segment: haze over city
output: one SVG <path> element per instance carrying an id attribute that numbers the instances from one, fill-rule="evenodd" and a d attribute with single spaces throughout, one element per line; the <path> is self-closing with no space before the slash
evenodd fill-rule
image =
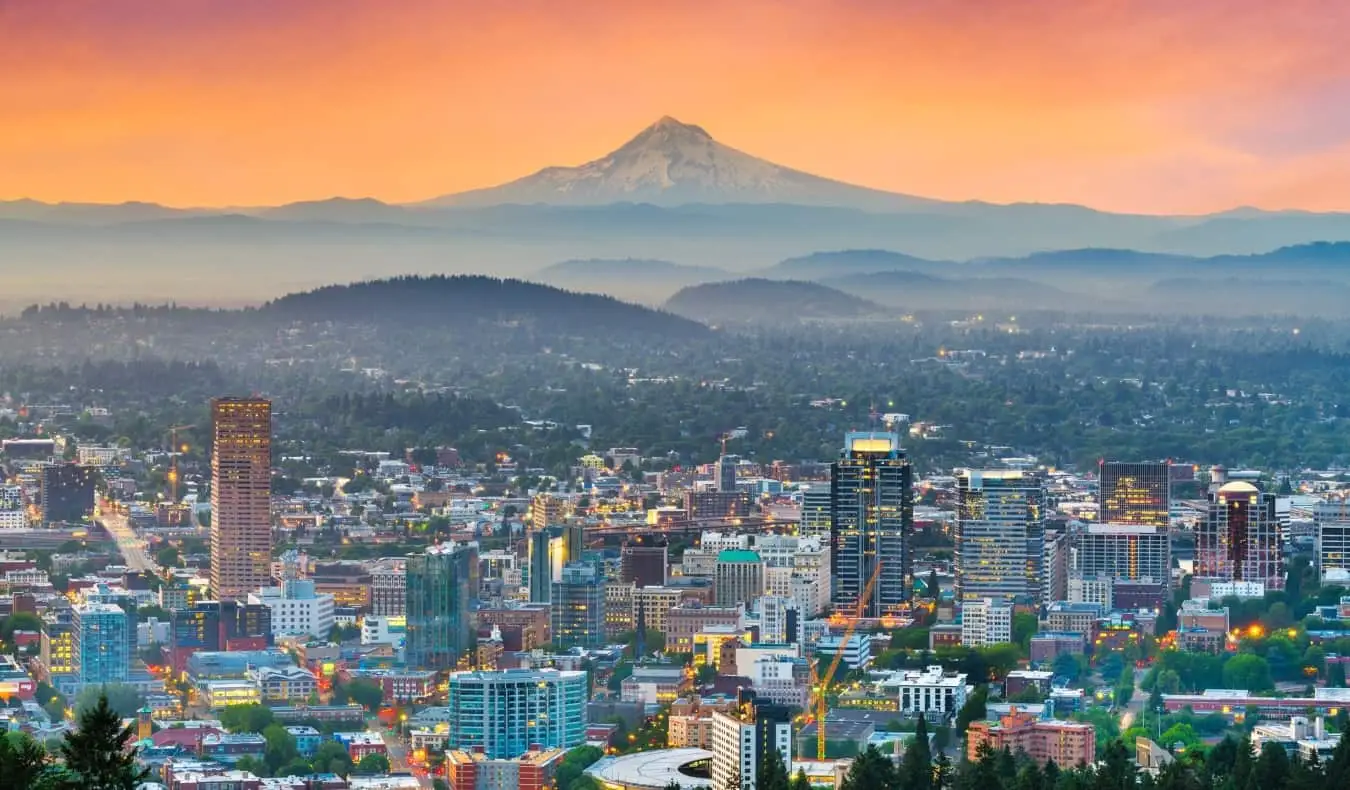
<path id="1" fill-rule="evenodd" d="M 1344 53 L 1350 6 L 1332 1 L 811 0 L 450 2 L 443 0 L 0 0 L 0 788 L 22 790 L 1343 790 L 1350 787 L 1350 64 Z"/>

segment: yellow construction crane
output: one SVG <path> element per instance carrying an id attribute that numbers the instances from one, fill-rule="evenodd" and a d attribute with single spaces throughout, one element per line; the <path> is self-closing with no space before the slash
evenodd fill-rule
<path id="1" fill-rule="evenodd" d="M 855 614 L 849 620 L 834 656 L 824 676 L 819 676 L 816 671 L 816 662 L 809 663 L 810 679 L 814 696 L 808 703 L 807 710 L 815 710 L 815 719 L 817 727 L 817 760 L 825 760 L 826 740 L 827 691 L 843 659 L 846 647 L 858 622 L 866 611 L 866 604 L 878 579 L 883 563 L 879 560 L 857 601 Z"/>

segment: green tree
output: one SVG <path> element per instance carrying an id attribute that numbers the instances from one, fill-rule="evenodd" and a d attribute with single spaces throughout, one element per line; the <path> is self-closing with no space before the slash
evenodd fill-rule
<path id="1" fill-rule="evenodd" d="M 372 711 L 377 709 L 383 701 L 383 690 L 377 682 L 362 678 L 357 678 L 344 685 L 344 689 L 353 701 Z"/>
<path id="2" fill-rule="evenodd" d="M 282 766 L 299 758 L 299 754 L 295 738 L 280 724 L 275 722 L 266 726 L 261 732 L 266 742 L 263 759 L 273 774 L 277 775 Z"/>
<path id="3" fill-rule="evenodd" d="M 355 771 L 362 775 L 375 775 L 388 773 L 390 769 L 390 763 L 387 757 L 381 754 L 369 754 L 361 759 Z"/>
<path id="4" fill-rule="evenodd" d="M 1225 687 L 1255 691 L 1263 691 L 1273 689 L 1269 666 L 1265 658 L 1251 653 L 1241 653 L 1228 659 L 1223 666 L 1222 675 Z"/>
<path id="5" fill-rule="evenodd" d="M 235 762 L 234 767 L 238 770 L 254 774 L 261 777 L 267 777 L 273 775 L 265 761 L 252 755 L 244 755 Z"/>
<path id="6" fill-rule="evenodd" d="M 900 772 L 901 783 L 905 790 L 932 790 L 932 757 L 925 716 L 919 715 L 914 737 L 906 749 L 901 763 Z"/>
<path id="7" fill-rule="evenodd" d="M 316 772 L 328 772 L 346 776 L 352 772 L 352 763 L 348 752 L 337 742 L 330 740 L 321 742 L 311 762 Z"/>
<path id="8" fill-rule="evenodd" d="M 50 758 L 45 748 L 26 733 L 15 732 L 13 733 L 0 733 L 0 775 L 15 788 L 51 788 L 55 783 L 55 777 L 50 765 Z"/>
<path id="9" fill-rule="evenodd" d="M 157 564 L 163 567 L 169 568 L 178 567 L 180 560 L 180 554 L 177 548 L 171 546 L 160 550 L 155 556 Z"/>
<path id="10" fill-rule="evenodd" d="M 315 770 L 309 761 L 298 757 L 278 768 L 273 772 L 275 776 L 281 777 L 294 776 L 305 776 L 310 774 Z"/>
<path id="11" fill-rule="evenodd" d="M 134 790 L 148 775 L 148 769 L 138 769 L 136 763 L 137 749 L 130 747 L 136 736 L 132 726 L 122 727 L 122 718 L 110 704 L 106 696 L 101 696 L 97 704 L 79 714 L 77 729 L 66 733 L 60 751 L 68 778 L 66 783 L 71 789 L 94 790 Z"/>
<path id="12" fill-rule="evenodd" d="M 967 728 L 971 722 L 984 719 L 987 714 L 987 687 L 981 684 L 973 692 L 959 711 L 955 723 L 955 728 L 958 735 L 964 736 Z"/>
<path id="13" fill-rule="evenodd" d="M 109 706 L 122 718 L 136 717 L 137 711 L 146 704 L 144 698 L 135 687 L 124 684 L 107 684 L 102 686 L 89 686 L 83 689 L 76 698 L 75 711 L 77 718 L 100 705 L 100 700 L 106 700 Z"/>
<path id="14" fill-rule="evenodd" d="M 766 750 L 764 760 L 757 773 L 756 790 L 789 790 L 789 778 L 786 765 L 778 749 L 772 747 Z"/>
<path id="15" fill-rule="evenodd" d="M 1038 632 L 1039 622 L 1037 616 L 1030 613 L 1020 612 L 1013 615 L 1012 628 L 1012 641 L 1023 650 L 1028 650 L 1030 639 Z"/>
<path id="16" fill-rule="evenodd" d="M 262 733 L 274 720 L 271 709 L 263 705 L 255 704 L 228 705 L 220 712 L 219 719 L 223 727 L 231 733 Z"/>
<path id="17" fill-rule="evenodd" d="M 890 759 L 884 756 L 874 747 L 870 745 L 852 762 L 839 790 L 891 790 L 897 786 L 895 769 Z"/>
<path id="18" fill-rule="evenodd" d="M 808 778 L 805 773 L 804 769 L 799 768 L 798 772 L 794 776 L 790 786 L 790 790 L 811 790 L 812 786 Z"/>

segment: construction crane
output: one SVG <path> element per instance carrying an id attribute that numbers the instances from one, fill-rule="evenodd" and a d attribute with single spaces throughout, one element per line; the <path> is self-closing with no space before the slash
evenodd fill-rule
<path id="1" fill-rule="evenodd" d="M 178 468 L 178 457 L 180 453 L 186 453 L 189 449 L 187 444 L 180 445 L 178 441 L 178 432 L 182 430 L 195 429 L 196 425 L 180 425 L 169 428 L 171 466 L 167 476 L 171 487 L 171 504 L 176 504 L 178 499 L 180 475 Z"/>
<path id="2" fill-rule="evenodd" d="M 857 601 L 855 614 L 849 620 L 834 656 L 824 676 L 819 676 L 816 671 L 816 662 L 809 663 L 810 679 L 815 697 L 808 702 L 807 710 L 814 709 L 817 728 L 817 760 L 825 760 L 826 738 L 827 691 L 843 659 L 846 647 L 858 622 L 866 611 L 866 603 L 870 597 L 879 577 L 883 563 L 879 560 Z"/>

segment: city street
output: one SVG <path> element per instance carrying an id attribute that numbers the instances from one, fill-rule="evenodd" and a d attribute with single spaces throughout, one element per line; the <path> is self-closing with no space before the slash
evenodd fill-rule
<path id="1" fill-rule="evenodd" d="M 134 570 L 153 573 L 158 572 L 158 565 L 147 553 L 146 544 L 130 524 L 127 516 L 120 513 L 106 511 L 99 516 L 100 521 L 114 540 L 128 567 Z"/>
<path id="2" fill-rule="evenodd" d="M 379 727 L 378 731 L 385 742 L 391 773 L 402 773 L 414 775 L 422 787 L 428 790 L 432 787 L 432 780 L 425 772 L 413 770 L 408 761 L 407 747 L 399 737 L 397 731 L 386 729 L 376 724 L 370 724 L 371 728 Z"/>

